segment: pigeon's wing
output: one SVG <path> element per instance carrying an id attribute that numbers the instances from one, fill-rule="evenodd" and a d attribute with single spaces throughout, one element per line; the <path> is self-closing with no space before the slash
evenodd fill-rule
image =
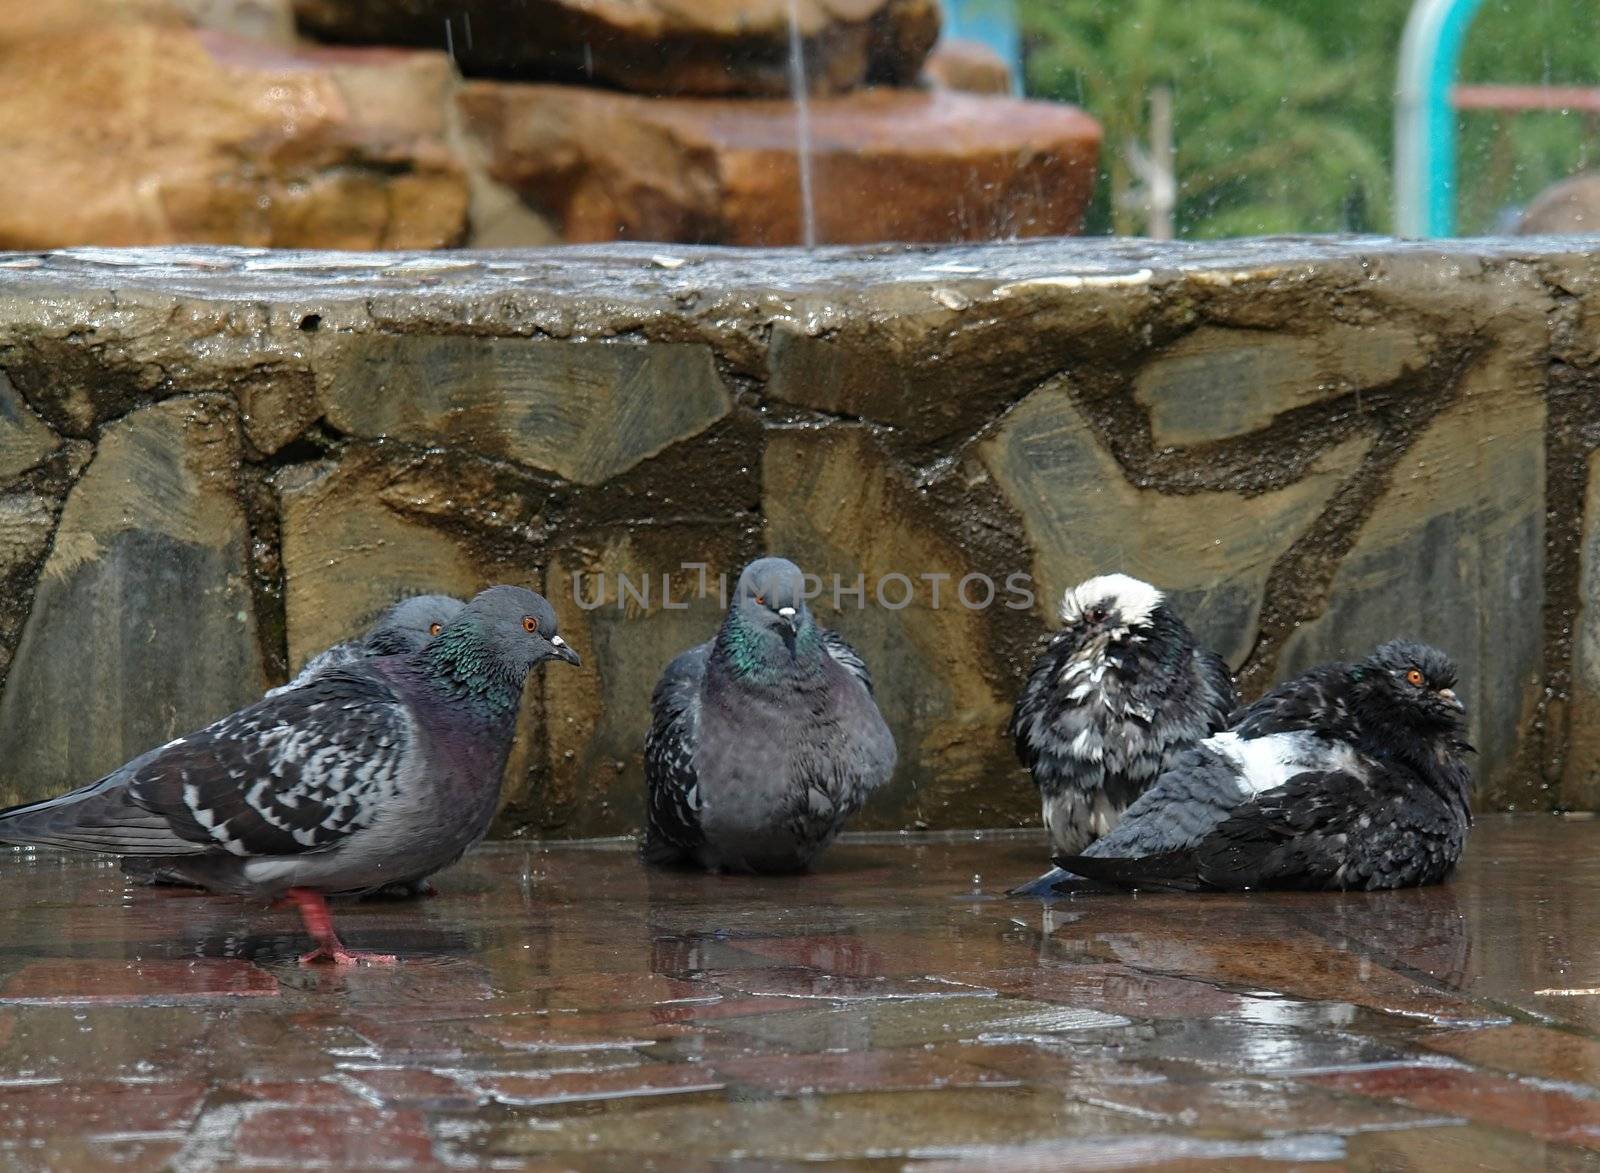
<path id="1" fill-rule="evenodd" d="M 1291 680 L 1279 684 L 1254 702 L 1232 715 L 1227 729 L 1244 740 L 1281 733 L 1312 731 L 1327 739 L 1355 740 L 1356 724 L 1349 706 L 1353 691 L 1350 665 L 1334 663 L 1318 666 Z"/>
<path id="2" fill-rule="evenodd" d="M 134 855 L 189 855 L 225 852 L 244 857 L 290 855 L 326 850 L 367 825 L 399 786 L 415 737 L 410 716 L 386 683 L 364 673 L 333 671 L 305 687 L 261 701 L 138 758 L 94 784 L 60 797 L 0 812 L 0 839 Z"/>
<path id="3" fill-rule="evenodd" d="M 1147 856 L 1193 845 L 1252 795 L 1238 763 L 1206 741 L 1182 752 L 1168 769 L 1126 809 L 1117 825 L 1088 848 L 1086 854 L 1093 857 Z M 1073 856 L 1055 859 L 1056 866 L 1077 872 Z"/>
<path id="4" fill-rule="evenodd" d="M 1031 771 L 1035 783 L 1045 794 L 1098 789 L 1105 773 L 1097 738 L 1095 752 L 1075 752 L 1074 747 L 1081 734 L 1093 734 L 1093 719 L 1078 697 L 1060 687 L 1061 675 L 1072 652 L 1064 636 L 1057 635 L 1039 652 L 1014 707 L 1009 729 L 1019 761 Z"/>
<path id="5" fill-rule="evenodd" d="M 1227 729 L 1229 717 L 1238 707 L 1238 692 L 1232 671 L 1224 660 L 1214 652 L 1198 646 L 1193 651 L 1193 673 L 1197 686 L 1197 704 L 1202 709 L 1207 725 L 1207 734 Z"/>
<path id="6" fill-rule="evenodd" d="M 1404 766 L 1390 763 L 1365 775 L 1344 771 L 1301 774 L 1243 806 L 1194 848 L 1198 877 L 1209 887 L 1233 890 L 1252 888 L 1333 889 L 1386 889 L 1438 882 L 1453 868 L 1465 839 L 1466 810 L 1451 805 Z"/>
<path id="7" fill-rule="evenodd" d="M 652 722 L 646 737 L 645 764 L 648 803 L 646 833 L 642 849 L 646 861 L 657 863 L 685 862 L 703 842 L 696 758 L 700 726 L 701 691 L 710 644 L 703 644 L 678 656 L 668 666 L 656 686 L 652 699 Z"/>
<path id="8" fill-rule="evenodd" d="M 864 685 L 869 694 L 874 693 L 874 685 L 870 672 L 861 656 L 836 632 L 826 629 L 822 629 L 822 640 L 824 648 L 832 658 L 843 666 Z"/>
<path id="9" fill-rule="evenodd" d="M 312 657 L 290 681 L 265 693 L 265 697 L 275 697 L 305 686 L 315 679 L 334 669 L 347 666 L 363 658 L 365 654 L 359 641 L 348 641 L 328 648 Z"/>

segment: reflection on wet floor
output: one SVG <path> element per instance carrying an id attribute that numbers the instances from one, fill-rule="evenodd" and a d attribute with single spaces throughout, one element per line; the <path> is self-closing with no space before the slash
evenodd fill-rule
<path id="1" fill-rule="evenodd" d="M 128 888 L 114 865 L 42 852 L 0 855 L 0 1161 L 17 1168 L 402 1167 L 750 1168 L 827 1159 L 852 1167 L 1028 1170 L 1066 1168 L 1600 1168 L 1600 822 L 1533 817 L 1483 819 L 1459 877 L 1441 888 L 1369 895 L 1086 896 L 1048 906 L 999 895 L 1039 869 L 1038 837 L 844 843 L 812 877 L 764 879 L 645 873 L 627 845 L 485 848 L 442 878 L 437 899 L 346 905 L 339 920 L 353 946 L 399 952 L 401 966 L 345 972 L 298 968 L 294 915 L 186 892 Z"/>

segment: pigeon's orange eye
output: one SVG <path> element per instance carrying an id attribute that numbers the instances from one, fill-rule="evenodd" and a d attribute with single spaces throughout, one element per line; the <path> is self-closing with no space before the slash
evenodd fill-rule
<path id="1" fill-rule="evenodd" d="M 522 625 L 525 631 L 529 633 L 536 633 L 540 627 L 537 619 L 531 616 L 525 616 L 522 621 Z"/>
<path id="2" fill-rule="evenodd" d="M 758 594 L 755 598 L 755 602 L 759 605 L 765 605 L 765 599 L 763 595 Z"/>
<path id="3" fill-rule="evenodd" d="M 1410 685 L 1417 687 L 1423 685 L 1425 678 L 1423 673 L 1419 669 L 1413 668 L 1406 673 L 1405 678 Z"/>
<path id="4" fill-rule="evenodd" d="M 428 629 L 428 634 L 431 636 L 438 636 L 442 629 L 442 624 L 438 622 L 433 622 Z"/>

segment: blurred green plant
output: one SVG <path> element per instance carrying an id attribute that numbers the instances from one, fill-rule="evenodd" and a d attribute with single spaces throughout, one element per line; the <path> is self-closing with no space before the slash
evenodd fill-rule
<path id="1" fill-rule="evenodd" d="M 1145 224 L 1129 194 L 1136 188 L 1132 142 L 1147 145 L 1149 94 L 1163 84 L 1174 94 L 1178 234 L 1197 238 L 1280 232 L 1389 231 L 1394 89 L 1399 43 L 1411 0 L 1365 0 L 1349 5 L 1320 0 L 1017 0 L 1026 43 L 1025 81 L 1029 94 L 1076 102 L 1102 121 L 1106 133 L 1101 187 L 1090 213 L 1089 231 L 1138 232 Z M 1548 184 L 1593 164 L 1600 153 L 1600 122 L 1579 113 L 1501 114 L 1472 112 L 1460 116 L 1461 231 L 1491 231 L 1507 205 L 1526 201 Z M 1461 80 L 1528 85 L 1600 85 L 1600 25 L 1593 0 L 1488 0 L 1470 29 Z"/>

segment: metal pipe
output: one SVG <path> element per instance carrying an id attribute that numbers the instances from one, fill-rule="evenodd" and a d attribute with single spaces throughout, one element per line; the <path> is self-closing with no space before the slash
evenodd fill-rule
<path id="1" fill-rule="evenodd" d="M 1402 237 L 1440 237 L 1454 234 L 1456 190 L 1455 112 L 1450 99 L 1467 29 L 1483 0 L 1416 0 L 1408 17 L 1401 46 L 1395 124 L 1395 231 Z"/>

